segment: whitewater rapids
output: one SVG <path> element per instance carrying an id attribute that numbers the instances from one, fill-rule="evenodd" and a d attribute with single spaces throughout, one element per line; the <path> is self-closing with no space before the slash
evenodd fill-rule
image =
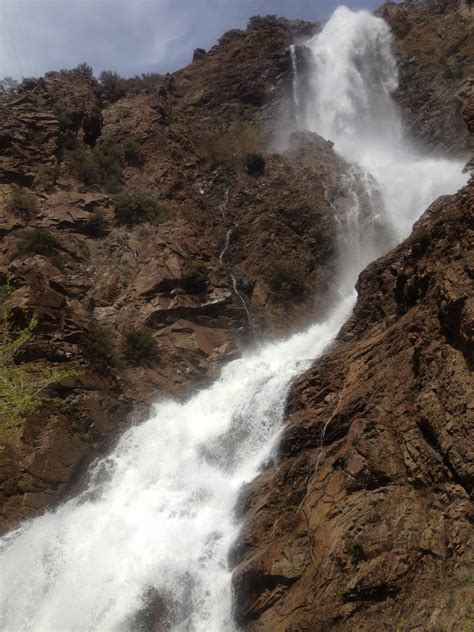
<path id="1" fill-rule="evenodd" d="M 6 632 L 119 632 L 144 630 L 137 614 L 159 597 L 168 629 L 177 632 L 227 632 L 236 628 L 232 621 L 231 573 L 227 561 L 228 552 L 240 529 L 233 512 L 241 486 L 254 478 L 276 447 L 283 420 L 286 397 L 291 380 L 327 349 L 350 314 L 356 298 L 353 288 L 358 273 L 388 245 L 378 243 L 371 225 L 383 226 L 390 245 L 406 236 L 417 217 L 437 195 L 454 192 L 467 181 L 460 162 L 435 159 L 418 154 L 404 136 L 400 116 L 391 96 L 398 83 L 397 67 L 390 49 L 390 31 L 383 21 L 367 13 L 338 8 L 321 33 L 308 42 L 314 62 L 304 104 L 298 100 L 300 126 L 334 141 L 336 149 L 345 159 L 358 165 L 348 172 L 347 185 L 352 201 L 344 216 L 336 216 L 340 261 L 336 302 L 324 320 L 285 341 L 265 345 L 228 364 L 214 384 L 182 404 L 168 399 L 157 404 L 151 419 L 126 431 L 112 453 L 93 467 L 87 489 L 76 498 L 7 534 L 0 542 L 0 629 Z M 365 182 L 370 209 L 364 209 L 354 186 Z"/>

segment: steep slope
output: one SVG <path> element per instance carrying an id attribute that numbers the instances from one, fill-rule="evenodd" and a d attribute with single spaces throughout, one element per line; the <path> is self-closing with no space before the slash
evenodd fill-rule
<path id="1" fill-rule="evenodd" d="M 474 57 L 474 39 L 473 35 L 474 9 L 470 0 L 436 0 L 428 3 L 414 0 L 397 4 L 387 1 L 376 13 L 388 23 L 394 34 L 394 52 L 397 58 L 400 75 L 400 85 L 396 97 L 402 109 L 409 133 L 424 146 L 444 154 L 458 155 L 473 151 L 472 137 L 463 124 L 463 113 L 473 107 L 474 89 L 472 74 L 472 61 Z"/>
<path id="2" fill-rule="evenodd" d="M 425 213 L 406 242 L 367 268 L 358 281 L 359 300 L 352 318 L 344 327 L 331 351 L 295 384 L 288 405 L 288 423 L 281 441 L 277 465 L 272 466 L 242 494 L 239 510 L 246 518 L 245 531 L 233 554 L 237 617 L 245 629 L 299 630 L 466 630 L 472 628 L 472 507 L 468 499 L 472 489 L 472 375 L 473 271 L 472 266 L 474 189 L 473 182 L 456 196 L 441 198 Z"/>
<path id="3" fill-rule="evenodd" d="M 265 19 L 259 29 L 227 33 L 210 53 L 198 52 L 189 68 L 161 79 L 158 84 L 110 103 L 85 68 L 35 81 L 18 98 L 5 104 L 1 127 L 1 274 L 11 287 L 8 303 L 14 326 L 20 329 L 32 315 L 39 320 L 34 339 L 18 362 L 32 358 L 79 371 L 56 388 L 62 402 L 52 400 L 7 440 L 0 458 L 3 528 L 35 515 L 77 489 L 90 459 L 107 449 L 127 423 L 143 416 L 153 398 L 170 394 L 182 398 L 214 377 L 227 358 L 235 357 L 253 336 L 284 335 L 327 307 L 335 268 L 333 208 L 345 203 L 344 181 L 348 167 L 325 140 L 311 133 L 293 134 L 288 150 L 272 154 L 261 138 L 285 109 L 291 113 L 291 59 L 287 44 L 318 27 Z M 419 629 L 460 629 L 470 621 L 468 559 L 470 530 L 467 491 L 470 487 L 468 420 L 469 339 L 472 334 L 470 235 L 473 187 L 435 204 L 406 243 L 368 268 L 359 279 L 359 305 L 331 352 L 296 383 L 288 405 L 288 422 L 278 459 L 244 493 L 238 509 L 247 526 L 233 553 L 237 619 L 248 629 L 303 630 L 403 629 L 405 623 Z M 449 24 L 449 44 L 465 59 L 465 2 L 445 2 L 428 5 L 410 2 L 383 8 L 396 31 L 398 59 L 417 54 L 424 62 L 403 71 L 399 100 L 424 143 L 453 153 L 466 152 L 470 141 L 460 127 L 461 113 L 449 97 L 459 77 L 442 74 L 431 35 L 432 23 Z M 99 150 L 118 163 L 120 173 L 109 173 L 113 187 L 152 195 L 162 211 L 161 221 L 122 221 L 118 199 L 100 183 L 80 183 L 68 151 L 89 157 Z M 55 243 L 50 253 L 24 252 L 24 227 L 47 230 Z M 30 212 L 13 212 L 9 203 L 15 184 L 29 188 L 37 199 Z M 154 353 L 143 358 L 129 342 L 129 332 L 142 331 Z M 159 596 L 152 595 L 143 625 L 151 629 L 161 617 Z M 265 172 L 254 176 L 244 168 L 247 156 L 264 152 Z M 418 117 L 417 85 L 424 86 L 428 111 Z M 396 25 L 403 17 L 412 37 Z M 462 108 L 472 131 L 471 108 Z"/>
<path id="4" fill-rule="evenodd" d="M 56 396 L 4 441 L 6 448 L 0 455 L 2 523 L 4 529 L 74 491 L 91 459 L 108 447 L 127 423 L 144 417 L 152 400 L 168 394 L 186 398 L 193 386 L 207 382 L 255 335 L 280 335 L 304 322 L 326 303 L 334 268 L 332 204 L 344 193 L 340 180 L 347 167 L 327 142 L 314 135 L 295 136 L 285 154 L 265 153 L 265 172 L 257 177 L 245 172 L 245 155 L 252 150 L 265 151 L 265 136 L 288 94 L 290 25 L 278 19 L 254 31 L 226 34 L 218 46 L 183 70 L 110 103 L 103 88 L 92 78 L 86 66 L 27 82 L 19 95 L 2 101 L 0 180 L 1 282 L 10 286 L 7 299 L 11 322 L 18 332 L 32 317 L 39 320 L 32 339 L 18 362 L 37 359 L 49 367 L 75 369 L 78 375 L 63 381 L 51 394 Z M 145 193 L 164 213 L 166 222 L 149 221 L 145 218 L 121 219 L 113 190 L 121 189 L 133 196 Z M 215 141 L 223 138 L 225 147 L 217 153 Z M 261 90 L 262 98 L 248 96 Z M 206 97 L 198 97 L 205 85 Z"/>

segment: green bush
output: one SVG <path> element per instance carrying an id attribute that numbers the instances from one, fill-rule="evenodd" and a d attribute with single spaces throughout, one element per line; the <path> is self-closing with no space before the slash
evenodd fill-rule
<path id="1" fill-rule="evenodd" d="M 16 235 L 17 241 L 15 255 L 17 257 L 40 255 L 47 257 L 51 257 L 57 254 L 62 248 L 60 244 L 52 234 L 48 230 L 40 228 L 31 228 L 18 231 Z"/>
<path id="2" fill-rule="evenodd" d="M 144 158 L 142 150 L 139 144 L 136 140 L 130 138 L 125 140 L 121 147 L 123 158 L 126 163 L 133 166 L 140 166 L 144 163 Z"/>
<path id="3" fill-rule="evenodd" d="M 201 154 L 213 164 L 223 164 L 228 166 L 237 167 L 245 165 L 246 157 L 251 154 L 256 154 L 261 151 L 265 144 L 265 138 L 261 129 L 249 122 L 241 119 L 236 119 L 225 127 L 203 135 L 197 141 Z"/>
<path id="4" fill-rule="evenodd" d="M 99 209 L 95 209 L 84 223 L 81 228 L 81 232 L 92 237 L 97 237 L 104 236 L 108 231 L 109 227 L 106 219 L 103 213 Z"/>
<path id="5" fill-rule="evenodd" d="M 296 298 L 302 295 L 304 291 L 304 276 L 301 270 L 296 266 L 291 263 L 281 263 L 273 268 L 270 273 L 269 284 L 273 292 L 283 298 Z"/>
<path id="6" fill-rule="evenodd" d="M 115 364 L 114 351 L 114 341 L 110 332 L 102 326 L 96 320 L 92 320 L 88 330 L 80 335 L 79 343 L 82 349 L 84 356 L 94 365 L 101 367 L 105 365 Z"/>
<path id="7" fill-rule="evenodd" d="M 33 193 L 27 189 L 22 187 L 15 187 L 11 193 L 7 203 L 7 209 L 15 215 L 25 220 L 29 220 L 37 214 L 39 208 L 37 199 Z"/>
<path id="8" fill-rule="evenodd" d="M 120 190 L 122 181 L 122 168 L 123 152 L 117 144 L 110 142 L 103 142 L 97 144 L 92 150 L 81 148 L 69 152 L 67 159 L 71 173 L 78 179 L 88 186 L 96 186 L 103 189 L 109 193 L 114 193 Z"/>
<path id="9" fill-rule="evenodd" d="M 102 71 L 98 77 L 102 87 L 102 92 L 105 99 L 110 102 L 113 103 L 125 96 L 126 92 L 125 84 L 126 80 L 114 71 Z"/>
<path id="10" fill-rule="evenodd" d="M 69 152 L 67 156 L 70 171 L 75 177 L 86 185 L 99 187 L 108 193 L 117 193 L 121 188 L 123 180 L 122 168 L 126 164 L 137 166 L 143 164 L 143 154 L 138 143 L 132 139 L 127 139 L 121 144 L 108 139 L 103 139 L 92 149 L 82 147 Z"/>
<path id="11" fill-rule="evenodd" d="M 266 165 L 265 160 L 262 154 L 254 152 L 246 155 L 245 163 L 246 169 L 248 174 L 257 177 L 263 175 Z"/>
<path id="12" fill-rule="evenodd" d="M 122 98 L 128 94 L 132 95 L 137 94 L 143 91 L 148 92 L 160 84 L 163 76 L 156 73 L 143 73 L 130 78 L 124 78 L 114 71 L 102 71 L 99 78 L 102 88 L 104 98 L 110 102 L 115 102 Z"/>
<path id="13" fill-rule="evenodd" d="M 26 417 L 38 411 L 49 399 L 48 392 L 51 387 L 67 377 L 76 375 L 76 371 L 68 370 L 57 370 L 38 362 L 18 362 L 18 356 L 32 338 L 37 322 L 34 318 L 20 332 L 13 332 L 9 322 L 9 302 L 8 298 L 11 288 L 4 286 L 2 290 L 2 306 L 0 312 L 0 437 L 7 435 L 16 428 L 22 425 Z M 3 448 L 0 444 L 0 453 Z"/>
<path id="14" fill-rule="evenodd" d="M 143 366 L 152 363 L 158 359 L 159 353 L 157 344 L 151 333 L 144 329 L 138 330 L 134 329 L 129 331 L 125 334 L 124 345 L 124 353 L 126 361 L 133 366 Z"/>
<path id="15" fill-rule="evenodd" d="M 115 216 L 118 223 L 123 225 L 132 226 L 143 222 L 147 222 L 159 223 L 169 218 L 170 213 L 167 207 L 163 205 L 155 195 L 139 188 L 129 188 L 121 192 L 114 197 L 115 209 Z"/>

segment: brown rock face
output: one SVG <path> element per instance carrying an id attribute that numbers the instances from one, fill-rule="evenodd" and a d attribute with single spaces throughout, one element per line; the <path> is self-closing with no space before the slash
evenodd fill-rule
<path id="1" fill-rule="evenodd" d="M 325 306 L 335 265 L 332 206 L 343 193 L 341 179 L 347 167 L 326 141 L 314 135 L 296 134 L 287 152 L 276 154 L 265 150 L 265 170 L 259 177 L 249 175 L 240 161 L 211 161 L 202 147 L 203 133 L 223 129 L 234 121 L 250 129 L 269 129 L 287 96 L 290 28 L 287 22 L 278 20 L 265 28 L 264 47 L 257 32 L 228 33 L 219 44 L 176 75 L 164 77 L 157 86 L 106 105 L 99 86 L 84 66 L 27 83 L 19 97 L 5 101 L 0 136 L 3 151 L 0 160 L 0 280 L 11 284 L 10 310 L 19 329 L 33 316 L 39 322 L 25 358 L 43 361 L 48 367 L 76 369 L 77 376 L 58 386 L 53 400 L 4 441 L 7 447 L 0 455 L 0 527 L 4 530 L 75 490 L 90 460 L 105 451 L 127 424 L 145 416 L 152 399 L 166 395 L 186 397 L 195 386 L 208 383 L 228 360 L 256 335 L 283 335 Z M 107 148 L 107 163 L 121 155 L 119 183 L 126 190 L 147 190 L 166 207 L 168 219 L 159 224 L 143 220 L 129 227 L 118 221 L 114 197 L 98 182 L 89 180 L 93 145 Z M 9 204 L 17 186 L 28 187 L 34 201 L 29 211 L 16 212 Z M 137 329 L 144 333 L 145 346 L 154 344 L 154 352 L 138 359 L 128 336 Z M 82 152 L 89 181 L 81 181 L 71 165 L 70 152 Z M 50 251 L 37 250 L 38 230 L 49 234 Z M 131 159 L 124 159 L 132 138 L 135 142 Z M 30 232 L 25 251 L 25 229 Z"/>
<path id="2" fill-rule="evenodd" d="M 233 554 L 237 619 L 245 630 L 451 630 L 466 630 L 472 628 L 472 507 L 469 500 L 473 482 L 472 400 L 473 269 L 472 265 L 474 188 L 473 183 L 455 196 L 442 198 L 425 213 L 406 242 L 364 270 L 358 282 L 359 298 L 355 312 L 329 353 L 295 383 L 288 405 L 288 423 L 281 442 L 278 465 L 270 467 L 242 495 L 239 508 L 246 525 Z"/>
<path id="3" fill-rule="evenodd" d="M 472 141 L 463 121 L 463 108 L 471 108 L 474 98 L 472 74 L 472 61 L 474 57 L 474 41 L 473 30 L 474 10 L 469 0 L 436 0 L 428 3 L 408 0 L 399 4 L 386 2 L 376 13 L 388 23 L 394 35 L 394 52 L 397 58 L 400 75 L 400 85 L 396 97 L 402 109 L 408 130 L 412 138 L 417 139 L 425 147 L 449 154 L 458 155 L 474 151 Z"/>

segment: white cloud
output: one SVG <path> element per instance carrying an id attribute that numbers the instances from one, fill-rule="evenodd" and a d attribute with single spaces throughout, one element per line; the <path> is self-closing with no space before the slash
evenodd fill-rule
<path id="1" fill-rule="evenodd" d="M 250 15 L 271 13 L 308 19 L 320 19 L 327 16 L 338 3 L 334 0 L 0 0 L 0 77 L 41 75 L 48 70 L 73 67 L 86 60 L 98 72 L 104 69 L 112 69 L 126 75 L 144 72 L 165 72 L 189 63 L 195 47 L 209 48 L 226 29 L 244 26 Z M 375 7 L 377 0 L 346 0 L 345 5 Z"/>

